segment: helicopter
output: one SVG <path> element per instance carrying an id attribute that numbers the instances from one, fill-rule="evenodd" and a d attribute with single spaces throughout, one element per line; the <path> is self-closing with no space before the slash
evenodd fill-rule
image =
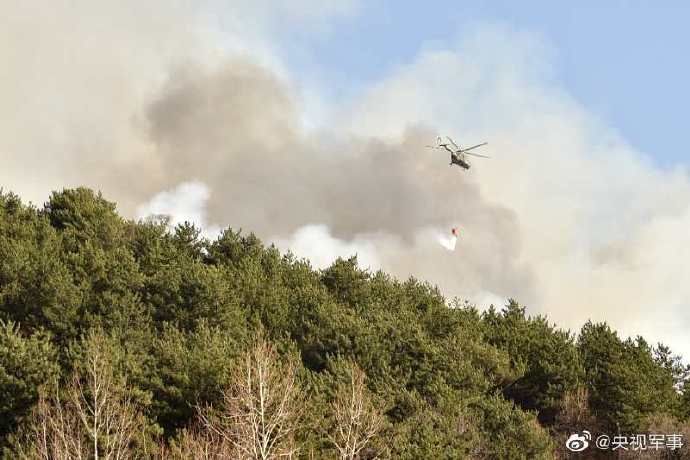
<path id="1" fill-rule="evenodd" d="M 440 135 L 437 139 L 437 144 L 434 146 L 427 146 L 427 148 L 440 149 L 444 149 L 450 153 L 450 165 L 457 165 L 469 171 L 471 165 L 470 165 L 466 158 L 467 155 L 485 158 L 491 158 L 487 156 L 478 154 L 470 151 L 477 148 L 488 144 L 487 142 L 481 143 L 464 149 L 457 145 L 450 137 L 446 136 L 448 142 L 444 142 Z"/>

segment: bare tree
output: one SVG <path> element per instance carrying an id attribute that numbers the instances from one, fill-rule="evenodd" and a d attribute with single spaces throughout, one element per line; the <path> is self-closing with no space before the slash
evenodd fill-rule
<path id="1" fill-rule="evenodd" d="M 329 437 L 338 452 L 339 456 L 342 460 L 352 460 L 357 459 L 362 451 L 382 429 L 384 418 L 374 405 L 365 384 L 365 374 L 355 363 L 349 365 L 350 379 L 349 385 L 342 386 L 338 391 L 332 404 L 332 408 L 335 425 Z"/>
<path id="2" fill-rule="evenodd" d="M 17 453 L 20 458 L 45 460 L 54 459 L 68 460 L 85 458 L 84 434 L 79 420 L 73 411 L 67 410 L 64 403 L 60 400 L 60 396 L 56 386 L 55 394 L 52 400 L 47 398 L 45 389 L 41 389 L 38 403 L 32 412 L 25 436 L 17 445 Z"/>
<path id="3" fill-rule="evenodd" d="M 592 431 L 598 428 L 598 424 L 589 406 L 589 394 L 587 388 L 580 386 L 573 390 L 567 391 L 564 395 L 560 405 L 560 410 L 556 418 L 556 427 L 565 433 L 569 433 L 580 430 L 586 429 Z"/>
<path id="4" fill-rule="evenodd" d="M 256 343 L 241 359 L 231 374 L 229 387 L 223 391 L 223 406 L 220 411 L 215 412 L 209 407 L 199 410 L 199 417 L 203 426 L 208 430 L 220 436 L 233 447 L 237 458 L 257 459 L 264 460 L 280 458 L 292 458 L 298 452 L 293 438 L 299 422 L 302 396 L 296 380 L 297 365 L 293 357 L 287 357 L 281 360 L 274 348 L 263 339 L 259 339 Z"/>
<path id="5" fill-rule="evenodd" d="M 566 441 L 571 434 L 580 432 L 586 430 L 592 433 L 597 433 L 600 428 L 599 423 L 591 410 L 589 403 L 589 393 L 586 387 L 579 386 L 574 389 L 565 392 L 561 401 L 559 411 L 555 419 L 555 423 L 553 427 L 553 435 L 556 445 L 556 449 L 555 454 L 556 458 L 571 458 L 572 452 L 566 449 Z"/>
<path id="6" fill-rule="evenodd" d="M 213 430 L 208 430 L 202 426 L 196 425 L 190 429 L 184 429 L 178 439 L 174 441 L 170 447 L 163 445 L 160 446 L 157 458 L 168 460 L 172 459 L 179 460 L 195 459 L 196 460 L 217 460 L 234 458 L 238 457 L 234 448 L 229 442 Z"/>
<path id="7" fill-rule="evenodd" d="M 46 392 L 42 391 L 37 405 L 32 414 L 24 442 L 19 445 L 20 455 L 25 458 L 70 460 L 74 459 L 117 460 L 141 457 L 145 452 L 135 450 L 134 441 L 144 430 L 143 417 L 128 395 L 124 383 L 116 378 L 114 364 L 108 351 L 107 338 L 100 333 L 93 332 L 84 340 L 84 374 L 76 370 L 65 392 L 66 398 L 62 398 L 58 383 L 54 388 L 52 398 L 46 398 Z"/>
<path id="8" fill-rule="evenodd" d="M 124 390 L 124 384 L 117 381 L 114 370 L 114 364 L 107 348 L 106 338 L 102 334 L 92 333 L 86 341 L 85 377 L 80 376 L 79 372 L 75 372 L 71 389 L 71 402 L 91 443 L 91 450 L 94 460 L 117 460 L 134 456 L 131 447 L 135 436 L 142 431 L 141 416 L 135 408 L 131 399 Z"/>
<path id="9" fill-rule="evenodd" d="M 642 423 L 643 427 L 642 432 L 650 444 L 645 450 L 637 450 L 631 447 L 626 451 L 621 452 L 619 457 L 626 459 L 667 459 L 679 460 L 690 459 L 690 450 L 687 445 L 690 439 L 690 421 L 683 421 L 667 414 L 659 413 L 647 417 Z M 665 438 L 663 450 L 651 446 L 650 435 L 662 435 L 665 437 L 672 435 L 681 436 L 678 440 L 683 446 L 672 450 L 665 446 Z"/>

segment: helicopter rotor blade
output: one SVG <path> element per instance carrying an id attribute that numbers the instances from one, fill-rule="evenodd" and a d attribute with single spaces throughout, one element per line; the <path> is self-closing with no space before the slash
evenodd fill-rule
<path id="1" fill-rule="evenodd" d="M 491 157 L 484 155 L 478 154 L 471 152 L 464 152 L 464 154 L 473 156 L 477 157 L 486 158 L 491 158 Z"/>
<path id="2" fill-rule="evenodd" d="M 447 144 L 443 144 L 436 146 L 427 145 L 424 147 L 431 149 L 440 150 L 444 150 L 450 153 L 454 153 L 448 146 Z"/>
<path id="3" fill-rule="evenodd" d="M 467 151 L 472 150 L 477 148 L 488 144 L 488 142 L 484 142 L 467 148 L 462 150 L 466 152 Z"/>
<path id="4" fill-rule="evenodd" d="M 448 136 L 445 137 L 448 139 L 448 140 L 456 149 L 461 150 L 461 148 Z"/>

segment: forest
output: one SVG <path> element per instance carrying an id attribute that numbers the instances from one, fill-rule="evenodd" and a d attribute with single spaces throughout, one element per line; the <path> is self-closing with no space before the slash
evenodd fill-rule
<path id="1" fill-rule="evenodd" d="M 455 459 L 470 458 L 527 459 L 570 458 L 564 440 L 579 431 L 630 436 L 640 433 L 675 433 L 690 438 L 690 388 L 687 364 L 665 345 L 648 343 L 643 337 L 624 338 L 605 323 L 586 322 L 579 331 L 565 331 L 542 316 L 533 316 L 516 300 L 488 308 L 445 297 L 432 283 L 412 278 L 404 280 L 359 268 L 356 257 L 335 260 L 329 268 L 317 271 L 308 262 L 264 244 L 252 233 L 226 228 L 214 241 L 204 238 L 200 229 L 188 223 L 172 227 L 164 216 L 136 221 L 120 216 L 115 203 L 88 188 L 54 191 L 46 203 L 38 207 L 7 191 L 0 191 L 0 442 L 3 458 L 50 459 L 143 458 Z M 577 458 L 690 458 L 686 446 L 678 450 L 593 452 Z"/>

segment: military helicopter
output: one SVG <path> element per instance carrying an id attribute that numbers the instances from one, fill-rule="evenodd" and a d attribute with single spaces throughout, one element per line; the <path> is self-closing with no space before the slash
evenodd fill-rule
<path id="1" fill-rule="evenodd" d="M 467 155 L 485 158 L 491 158 L 487 156 L 474 153 L 469 151 L 488 144 L 487 142 L 481 143 L 464 149 L 457 145 L 450 137 L 446 136 L 448 142 L 444 142 L 440 135 L 437 139 L 437 144 L 434 146 L 427 146 L 428 148 L 439 149 L 444 149 L 450 153 L 450 165 L 458 165 L 466 170 L 470 170 L 470 165 L 466 158 Z"/>

